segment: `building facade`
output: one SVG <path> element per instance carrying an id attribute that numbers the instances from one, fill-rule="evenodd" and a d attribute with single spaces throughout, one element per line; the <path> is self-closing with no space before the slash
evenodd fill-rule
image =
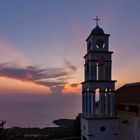
<path id="1" fill-rule="evenodd" d="M 126 84 L 118 89 L 116 91 L 116 103 L 117 115 L 119 119 L 119 125 L 120 137 L 121 140 L 140 140 L 140 82 L 135 83 L 127 84 Z"/>
<path id="2" fill-rule="evenodd" d="M 85 60 L 84 69 L 85 80 L 82 84 L 82 105 L 81 126 L 81 139 L 84 140 L 118 140 L 119 133 L 118 128 L 118 120 L 116 116 L 115 103 L 115 81 L 111 79 L 112 67 L 112 53 L 114 52 L 109 51 L 109 38 L 110 34 L 105 34 L 102 28 L 99 27 L 98 22 L 99 18 L 96 18 L 96 27 L 92 30 L 90 34 L 86 40 L 87 44 L 87 52 L 85 56 L 84 57 Z"/>

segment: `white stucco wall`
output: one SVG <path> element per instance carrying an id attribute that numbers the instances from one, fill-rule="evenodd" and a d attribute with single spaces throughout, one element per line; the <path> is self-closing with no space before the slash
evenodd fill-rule
<path id="1" fill-rule="evenodd" d="M 118 113 L 119 119 L 119 121 L 120 133 L 121 131 L 120 135 L 121 139 L 124 140 L 140 140 L 140 116 L 136 116 L 136 115 L 129 113 L 120 113 L 122 112 Z"/>
<path id="2" fill-rule="evenodd" d="M 87 139 L 88 140 L 119 140 L 119 136 L 118 125 L 119 124 L 117 119 L 99 119 L 87 120 L 83 118 L 81 118 L 81 133 L 83 137 L 84 135 Z M 102 128 L 104 127 L 106 129 L 103 131 L 100 129 Z"/>

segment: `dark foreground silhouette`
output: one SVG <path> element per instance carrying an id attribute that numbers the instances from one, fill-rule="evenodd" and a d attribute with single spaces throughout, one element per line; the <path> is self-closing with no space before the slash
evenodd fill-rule
<path id="1" fill-rule="evenodd" d="M 57 139 L 62 140 L 80 140 L 80 116 L 78 115 L 75 120 L 67 119 L 61 119 L 53 121 L 57 126 L 56 127 L 52 127 L 40 128 L 24 128 L 16 127 L 4 129 L 4 124 L 6 123 L 5 121 L 1 121 L 0 124 L 0 140 L 53 140 Z"/>

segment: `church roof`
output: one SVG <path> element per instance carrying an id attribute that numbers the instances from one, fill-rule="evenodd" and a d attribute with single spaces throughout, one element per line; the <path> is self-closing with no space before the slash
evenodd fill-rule
<path id="1" fill-rule="evenodd" d="M 116 91 L 116 103 L 121 103 L 136 104 L 140 104 L 140 82 L 138 82 L 136 83 L 126 84 L 118 89 Z"/>
<path id="2" fill-rule="evenodd" d="M 91 34 L 104 34 L 104 32 L 102 28 L 101 29 L 98 25 L 92 30 Z"/>
<path id="3" fill-rule="evenodd" d="M 100 27 L 99 27 L 98 23 L 95 28 L 92 30 L 90 34 L 86 40 L 87 41 L 90 37 L 92 35 L 99 35 L 110 36 L 110 34 L 105 34 L 103 29 Z"/>

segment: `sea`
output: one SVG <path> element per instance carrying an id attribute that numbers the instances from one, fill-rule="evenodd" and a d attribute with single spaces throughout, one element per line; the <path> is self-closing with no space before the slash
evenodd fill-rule
<path id="1" fill-rule="evenodd" d="M 26 128 L 31 127 L 40 127 L 38 128 L 52 127 L 56 126 L 53 122 L 54 120 L 61 119 L 75 119 L 77 115 L 81 112 L 81 96 L 79 95 L 48 95 L 34 96 L 35 95 L 29 96 L 19 96 L 17 95 L 13 97 L 12 95 L 8 96 L 0 97 L 0 120 L 5 120 L 6 122 L 5 128 L 18 127 Z"/>

